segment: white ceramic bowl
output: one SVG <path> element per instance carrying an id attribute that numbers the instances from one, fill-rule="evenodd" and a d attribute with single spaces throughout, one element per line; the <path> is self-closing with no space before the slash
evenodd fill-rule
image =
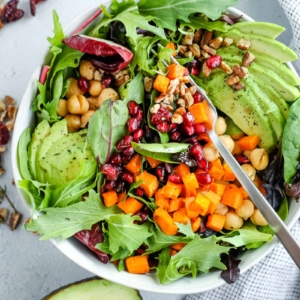
<path id="1" fill-rule="evenodd" d="M 207 291 L 218 287 L 226 283 L 220 276 L 220 271 L 215 271 L 208 274 L 199 275 L 194 280 L 189 276 L 183 278 L 169 285 L 161 285 L 155 274 L 140 275 L 136 275 L 125 272 L 118 272 L 113 264 L 102 264 L 87 247 L 82 244 L 74 238 L 69 239 L 61 242 L 53 239 L 51 241 L 59 250 L 76 263 L 87 270 L 101 277 L 136 289 L 154 292 L 172 294 L 189 294 Z M 21 102 L 18 115 L 16 120 L 12 144 L 12 165 L 15 182 L 18 182 L 21 178 L 17 163 L 17 146 L 19 138 L 24 129 L 30 126 L 33 127 L 34 123 L 34 115 L 31 109 L 32 102 L 36 95 L 37 88 L 36 81 L 39 77 L 44 61 L 42 61 L 36 68 L 30 80 Z M 278 241 L 275 236 L 272 241 L 255 250 L 250 250 L 243 254 L 240 266 L 241 273 L 245 272 L 256 264 L 266 256 L 276 245 Z M 82 13 L 71 22 L 65 29 L 65 34 L 69 35 L 73 32 L 94 12 L 99 8 L 99 5 L 95 5 Z M 285 222 L 290 229 L 300 217 L 300 204 L 295 201 L 291 201 L 289 216 Z M 236 9 L 230 7 L 229 11 L 232 15 L 237 16 L 243 15 L 244 21 L 253 21 L 253 19 Z M 20 196 L 27 208 L 31 210 L 20 190 L 18 190 Z M 109 6 L 110 1 L 103 1 L 103 4 Z M 45 58 L 49 50 L 45 49 Z M 295 71 L 291 64 L 288 64 L 291 69 Z"/>

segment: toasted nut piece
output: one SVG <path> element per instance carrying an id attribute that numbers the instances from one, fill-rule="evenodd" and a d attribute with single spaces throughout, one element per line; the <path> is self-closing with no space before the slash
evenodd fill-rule
<path id="1" fill-rule="evenodd" d="M 79 68 L 79 72 L 81 76 L 86 78 L 88 80 L 92 80 L 94 78 L 94 74 L 96 70 L 95 66 L 89 61 L 85 60 L 82 60 L 80 63 Z"/>
<path id="2" fill-rule="evenodd" d="M 194 37 L 193 42 L 197 44 L 200 44 L 201 40 L 203 34 L 201 29 L 197 30 L 196 30 L 194 34 Z"/>
<path id="3" fill-rule="evenodd" d="M 190 34 L 188 34 L 183 37 L 182 42 L 183 45 L 191 45 L 193 44 L 194 34 L 192 33 Z"/>
<path id="4" fill-rule="evenodd" d="M 10 228 L 12 231 L 16 229 L 20 222 L 22 217 L 22 214 L 21 214 L 17 212 L 12 212 L 10 217 L 9 224 Z"/>
<path id="5" fill-rule="evenodd" d="M 206 31 L 203 36 L 200 43 L 200 47 L 203 48 L 203 46 L 208 45 L 211 40 L 212 40 L 213 35 L 213 31 Z"/>
<path id="6" fill-rule="evenodd" d="M 170 111 L 173 111 L 173 106 L 163 103 L 161 103 L 161 106 L 165 108 Z"/>
<path id="7" fill-rule="evenodd" d="M 89 109 L 89 104 L 86 98 L 82 95 L 77 95 L 79 96 L 74 95 L 68 99 L 67 104 L 68 111 L 73 114 L 82 114 L 86 113 Z"/>
<path id="8" fill-rule="evenodd" d="M 171 118 L 171 122 L 177 124 L 182 124 L 183 122 L 183 118 L 181 114 L 176 114 L 175 112 Z"/>
<path id="9" fill-rule="evenodd" d="M 155 98 L 155 103 L 161 103 L 166 97 L 166 95 L 164 94 L 163 94 L 159 95 L 159 96 Z"/>
<path id="10" fill-rule="evenodd" d="M 189 92 L 193 95 L 197 92 L 197 90 L 196 86 L 190 86 L 190 87 L 186 89 L 186 93 Z"/>
<path id="11" fill-rule="evenodd" d="M 244 67 L 240 67 L 237 63 L 236 65 L 234 65 L 232 69 L 235 74 L 241 78 L 243 78 L 243 79 L 247 77 L 248 73 L 248 69 Z"/>
<path id="12" fill-rule="evenodd" d="M 8 105 L 7 110 L 7 114 L 9 119 L 11 120 L 15 120 L 16 115 L 18 110 L 18 107 L 14 105 Z"/>
<path id="13" fill-rule="evenodd" d="M 247 51 L 244 56 L 242 61 L 242 65 L 245 67 L 247 67 L 251 65 L 254 62 L 255 58 L 255 57 L 251 52 Z"/>
<path id="14" fill-rule="evenodd" d="M 207 64 L 206 63 L 205 61 L 202 66 L 202 71 L 205 77 L 206 76 L 207 77 L 211 74 L 212 70 L 208 68 Z"/>
<path id="15" fill-rule="evenodd" d="M 5 152 L 6 151 L 6 147 L 2 145 L 0 147 L 0 154 Z"/>
<path id="16" fill-rule="evenodd" d="M 103 86 L 101 82 L 96 80 L 92 80 L 88 83 L 90 83 L 89 92 L 91 96 L 99 96 L 102 90 L 103 90 Z"/>
<path id="17" fill-rule="evenodd" d="M 1 208 L 0 211 L 0 220 L 1 218 L 4 222 L 7 218 L 8 214 L 8 209 L 4 208 Z"/>
<path id="18" fill-rule="evenodd" d="M 15 120 L 11 120 L 7 122 L 5 123 L 7 124 L 5 124 L 8 130 L 10 131 L 14 130 Z"/>
<path id="19" fill-rule="evenodd" d="M 233 39 L 231 38 L 226 37 L 224 40 L 224 42 L 223 42 L 226 47 L 228 47 L 233 43 Z"/>
<path id="20" fill-rule="evenodd" d="M 211 55 L 216 55 L 216 50 L 206 45 L 204 45 L 203 48 L 204 51 Z"/>
<path id="21" fill-rule="evenodd" d="M 174 95 L 172 94 L 168 94 L 164 97 L 166 98 L 162 101 L 166 104 L 170 104 L 173 103 L 174 99 Z"/>
<path id="22" fill-rule="evenodd" d="M 194 99 L 191 93 L 189 92 L 187 93 L 186 93 L 184 97 L 186 106 L 187 108 L 191 107 L 194 103 Z"/>
<path id="23" fill-rule="evenodd" d="M 179 94 L 180 93 L 180 89 L 179 85 L 177 86 L 176 87 L 174 93 L 175 94 Z"/>
<path id="24" fill-rule="evenodd" d="M 256 225 L 260 226 L 264 226 L 268 225 L 267 221 L 265 219 L 262 215 L 260 211 L 257 209 L 255 209 L 254 212 L 250 218 L 251 222 Z"/>
<path id="25" fill-rule="evenodd" d="M 179 45 L 178 48 L 178 52 L 183 55 L 184 54 L 188 51 L 188 46 L 184 45 Z"/>
<path id="26" fill-rule="evenodd" d="M 239 40 L 236 45 L 237 45 L 238 48 L 242 50 L 248 50 L 250 48 L 251 44 L 251 42 L 242 38 L 242 39 Z"/>
<path id="27" fill-rule="evenodd" d="M 252 150 L 250 155 L 250 159 L 251 163 L 256 170 L 263 170 L 268 166 L 269 162 L 269 156 L 265 149 L 259 148 L 255 148 L 257 149 Z"/>
<path id="28" fill-rule="evenodd" d="M 229 86 L 231 86 L 239 82 L 240 80 L 240 79 L 237 75 L 233 74 L 226 80 L 228 81 L 226 81 Z"/>
<path id="29" fill-rule="evenodd" d="M 209 46 L 213 48 L 214 49 L 219 49 L 222 44 L 223 40 L 223 38 L 222 37 L 218 37 L 216 38 L 215 38 L 209 42 Z"/>
<path id="30" fill-rule="evenodd" d="M 184 53 L 184 56 L 188 58 L 189 58 L 193 57 L 193 53 L 190 51 L 188 51 Z"/>
<path id="31" fill-rule="evenodd" d="M 81 120 L 81 128 L 85 128 L 90 119 L 95 112 L 94 110 L 89 110 L 87 113 L 83 114 L 82 113 Z"/>
<path id="32" fill-rule="evenodd" d="M 153 105 L 150 109 L 150 113 L 155 114 L 157 113 L 160 108 L 160 104 L 157 104 Z"/>
<path id="33" fill-rule="evenodd" d="M 125 70 L 122 70 L 115 73 L 113 75 L 115 79 L 115 83 L 117 87 L 118 87 L 130 80 L 129 72 L 126 68 Z"/>
<path id="34" fill-rule="evenodd" d="M 6 105 L 3 99 L 0 99 L 0 112 L 7 110 L 6 109 Z"/>
<path id="35" fill-rule="evenodd" d="M 229 65 L 228 65 L 224 62 L 222 61 L 220 65 L 220 68 L 227 74 L 232 74 L 233 72 Z"/>
<path id="36" fill-rule="evenodd" d="M 181 107 L 185 107 L 185 103 L 184 99 L 180 98 L 179 98 L 176 103 L 177 103 L 177 105 Z"/>
<path id="37" fill-rule="evenodd" d="M 79 115 L 69 114 L 65 117 L 67 124 L 68 132 L 76 132 L 80 129 L 81 125 L 81 117 Z"/>
<path id="38" fill-rule="evenodd" d="M 241 167 L 252 181 L 255 179 L 256 171 L 254 167 L 250 164 L 243 164 Z"/>
<path id="39" fill-rule="evenodd" d="M 179 84 L 180 82 L 178 78 L 177 78 L 173 80 L 170 80 L 170 82 L 167 90 L 169 94 L 173 94 L 174 93 L 176 88 Z"/>
<path id="40" fill-rule="evenodd" d="M 57 111 L 56 111 L 58 116 L 64 117 L 65 116 L 68 114 L 67 101 L 68 100 L 63 99 L 59 99 L 58 105 L 57 107 Z"/>
<path id="41" fill-rule="evenodd" d="M 176 109 L 174 113 L 177 114 L 184 115 L 186 113 L 186 109 L 183 107 L 178 107 L 180 108 Z M 182 99 L 181 99 L 181 100 L 185 101 Z"/>
<path id="42" fill-rule="evenodd" d="M 7 112 L 9 111 L 6 110 L 4 111 L 0 114 L 0 122 L 4 122 L 4 120 L 5 120 L 7 116 Z"/>
<path id="43" fill-rule="evenodd" d="M 245 88 L 245 86 L 242 82 L 238 82 L 238 83 L 231 86 L 233 90 L 238 91 Z"/>
<path id="44" fill-rule="evenodd" d="M 94 80 L 101 81 L 104 75 L 104 71 L 100 70 L 96 70 L 94 73 Z"/>
<path id="45" fill-rule="evenodd" d="M 196 58 L 199 58 L 201 54 L 199 45 L 195 43 L 191 45 L 190 44 L 189 49 L 193 54 Z"/>
<path id="46" fill-rule="evenodd" d="M 4 99 L 7 105 L 15 105 L 15 101 L 12 97 L 8 96 L 4 96 L 6 97 Z"/>
<path id="47" fill-rule="evenodd" d="M 102 107 L 101 106 L 105 100 L 111 99 L 112 100 L 117 100 L 119 99 L 119 95 L 118 94 L 114 89 L 110 88 L 104 88 L 100 94 L 98 98 L 97 106 L 100 107 Z"/>
<path id="48" fill-rule="evenodd" d="M 187 76 L 183 76 L 182 82 L 185 83 L 189 83 L 190 81 L 189 77 Z"/>
<path id="49" fill-rule="evenodd" d="M 180 83 L 180 96 L 184 97 L 183 96 L 185 95 L 186 87 L 185 89 L 185 85 L 182 81 L 182 83 Z"/>
<path id="50" fill-rule="evenodd" d="M 206 59 L 211 57 L 212 56 L 203 50 L 201 50 L 201 52 L 202 56 Z"/>
<path id="51" fill-rule="evenodd" d="M 144 80 L 144 87 L 146 91 L 146 92 L 150 92 L 152 89 L 154 80 L 153 82 L 153 78 L 147 77 L 145 77 Z"/>
<path id="52" fill-rule="evenodd" d="M 5 173 L 5 169 L 0 165 L 0 176 L 1 176 Z"/>

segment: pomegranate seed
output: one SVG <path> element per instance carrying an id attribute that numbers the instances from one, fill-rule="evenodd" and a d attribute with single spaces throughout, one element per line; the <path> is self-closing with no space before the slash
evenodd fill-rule
<path id="1" fill-rule="evenodd" d="M 5 145 L 9 142 L 10 136 L 9 130 L 7 129 L 6 125 L 2 122 L 0 122 L 0 145 Z"/>
<path id="2" fill-rule="evenodd" d="M 205 132 L 206 131 L 206 127 L 202 124 L 195 124 L 193 125 L 195 133 L 199 135 Z"/>
<path id="3" fill-rule="evenodd" d="M 135 142 L 139 142 L 141 138 L 142 138 L 144 134 L 144 130 L 140 128 L 136 130 L 133 132 L 133 139 Z"/>
<path id="4" fill-rule="evenodd" d="M 195 60 L 191 61 L 188 65 L 188 69 L 191 74 L 195 76 L 198 76 L 200 72 L 200 62 L 199 62 Z"/>
<path id="5" fill-rule="evenodd" d="M 140 211 L 135 214 L 135 215 L 140 217 L 141 218 L 141 222 L 146 222 L 148 219 L 148 214 L 144 212 Z M 142 255 L 144 252 L 145 254 L 145 250 L 140 248 L 137 251 L 138 254 Z"/>
<path id="6" fill-rule="evenodd" d="M 118 151 L 122 151 L 126 148 L 131 145 L 132 140 L 133 142 L 133 137 L 130 135 L 129 135 L 122 138 L 118 141 L 118 142 L 116 147 Z"/>
<path id="7" fill-rule="evenodd" d="M 123 192 L 125 189 L 125 182 L 123 181 L 118 181 L 115 188 L 116 193 L 118 193 L 118 194 Z"/>
<path id="8" fill-rule="evenodd" d="M 236 160 L 241 164 L 248 163 L 249 163 L 249 159 L 245 156 L 241 154 L 236 154 L 238 155 L 235 155 Z"/>
<path id="9" fill-rule="evenodd" d="M 201 160 L 203 157 L 203 153 L 202 146 L 198 143 L 196 144 L 195 144 L 191 146 L 190 146 L 189 150 L 189 154 L 193 156 L 196 160 Z"/>
<path id="10" fill-rule="evenodd" d="M 157 125 L 156 124 L 156 129 L 161 132 L 163 133 L 167 133 L 169 130 L 169 123 L 165 121 L 162 122 Z"/>
<path id="11" fill-rule="evenodd" d="M 164 181 L 166 173 L 166 171 L 165 167 L 158 165 L 160 166 L 157 166 L 155 170 L 156 176 L 157 176 L 159 181 Z"/>
<path id="12" fill-rule="evenodd" d="M 129 101 L 127 105 L 129 113 L 129 114 L 131 117 L 135 117 L 137 115 L 139 107 L 137 103 L 135 101 L 131 100 L 132 101 Z"/>
<path id="13" fill-rule="evenodd" d="M 123 180 L 131 184 L 134 180 L 133 176 L 129 171 L 125 170 L 123 170 L 122 176 L 121 176 Z"/>
<path id="14" fill-rule="evenodd" d="M 175 131 L 171 133 L 170 136 L 171 140 L 176 141 L 178 141 L 181 137 L 182 133 L 181 135 L 181 132 L 177 131 Z"/>
<path id="15" fill-rule="evenodd" d="M 193 113 L 188 112 L 184 114 L 183 117 L 183 124 L 187 126 L 192 126 L 194 124 L 194 120 L 195 120 L 193 115 L 191 114 Z"/>
<path id="16" fill-rule="evenodd" d="M 107 191 L 115 190 L 114 189 L 116 185 L 116 182 L 114 181 L 110 181 L 108 182 L 104 185 L 104 189 Z"/>
<path id="17" fill-rule="evenodd" d="M 127 125 L 128 129 L 130 133 L 133 133 L 140 125 L 140 120 L 139 120 L 136 118 L 130 118 L 129 120 L 128 118 Z"/>
<path id="18" fill-rule="evenodd" d="M 111 75 L 105 74 L 102 79 L 102 84 L 104 87 L 105 88 L 109 87 L 110 86 L 112 82 L 112 78 Z"/>
<path id="19" fill-rule="evenodd" d="M 211 175 L 206 173 L 201 173 L 203 174 L 197 174 L 196 176 L 197 180 L 200 185 L 208 185 L 212 183 L 212 177 Z"/>
<path id="20" fill-rule="evenodd" d="M 209 165 L 208 161 L 207 160 L 203 158 L 203 159 L 197 161 L 197 164 L 199 168 L 206 172 L 208 171 Z"/>
<path id="21" fill-rule="evenodd" d="M 138 187 L 135 192 L 136 196 L 141 197 L 143 197 L 144 193 L 143 189 L 139 187 Z"/>
<path id="22" fill-rule="evenodd" d="M 201 94 L 199 93 L 195 93 L 193 96 L 194 100 L 194 104 L 195 104 L 199 103 L 203 101 L 203 98 Z"/>
<path id="23" fill-rule="evenodd" d="M 129 146 L 123 150 L 123 152 L 124 156 L 131 157 L 134 153 L 135 152 L 132 146 Z"/>
<path id="24" fill-rule="evenodd" d="M 142 120 L 143 118 L 143 111 L 139 106 L 138 111 L 136 116 L 135 116 L 138 120 Z"/>
<path id="25" fill-rule="evenodd" d="M 170 125 L 169 132 L 173 132 L 177 130 L 178 128 L 178 124 L 173 123 Z"/>
<path id="26" fill-rule="evenodd" d="M 103 172 L 106 176 L 107 180 L 112 181 L 116 181 L 118 176 L 118 173 L 114 166 L 110 164 L 104 164 L 102 167 L 102 174 Z"/>
<path id="27" fill-rule="evenodd" d="M 84 77 L 80 77 L 77 82 L 77 84 L 81 91 L 84 93 L 88 92 L 90 85 L 88 80 Z"/>
<path id="28" fill-rule="evenodd" d="M 163 112 L 162 119 L 163 120 L 169 122 L 170 122 L 172 117 L 172 113 L 171 112 L 167 110 L 164 114 Z"/>
<path id="29" fill-rule="evenodd" d="M 168 181 L 173 182 L 171 183 L 179 184 L 183 183 L 183 182 L 180 176 L 179 175 L 171 174 L 168 176 Z"/>
<path id="30" fill-rule="evenodd" d="M 115 155 L 114 153 L 110 159 L 110 163 L 116 165 L 120 165 L 122 162 L 122 158 L 120 153 L 115 153 Z"/>
<path id="31" fill-rule="evenodd" d="M 214 69 L 220 66 L 220 65 L 222 61 L 222 57 L 219 56 L 219 55 L 216 55 L 212 56 L 206 60 L 206 64 L 209 69 Z"/>
<path id="32" fill-rule="evenodd" d="M 193 135 L 195 131 L 194 132 L 194 127 L 192 126 L 188 126 L 184 124 L 183 127 L 184 132 L 189 136 Z"/>
<path id="33" fill-rule="evenodd" d="M 131 159 L 131 156 L 123 156 L 122 159 L 122 164 L 125 165 L 129 163 Z"/>
<path id="34" fill-rule="evenodd" d="M 150 117 L 150 122 L 154 125 L 155 125 L 159 124 L 162 120 L 162 115 L 157 113 L 158 114 L 151 114 Z"/>
<path id="35" fill-rule="evenodd" d="M 186 139 L 186 142 L 193 145 L 194 144 L 198 143 L 198 141 L 197 137 L 195 137 L 194 135 Z"/>

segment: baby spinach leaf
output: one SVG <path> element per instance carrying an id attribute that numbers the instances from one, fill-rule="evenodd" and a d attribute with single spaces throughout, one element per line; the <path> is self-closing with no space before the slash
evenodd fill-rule
<path id="1" fill-rule="evenodd" d="M 293 103 L 289 110 L 287 122 L 284 129 L 283 133 L 282 144 L 282 151 L 284 159 L 284 178 L 285 182 L 289 183 L 293 183 L 293 178 L 297 171 L 297 167 L 299 163 L 300 153 L 300 133 L 299 129 L 300 125 L 300 99 L 299 99 Z"/>
<path id="2" fill-rule="evenodd" d="M 40 216 L 36 219 L 31 219 L 31 221 L 25 225 L 26 230 L 36 232 L 43 235 L 40 240 L 45 240 L 61 236 L 62 240 L 72 236 L 76 233 L 82 230 L 91 230 L 92 225 L 103 220 L 107 220 L 110 216 L 121 213 L 121 211 L 116 205 L 108 208 L 104 205 L 100 199 L 100 195 L 93 190 L 89 190 L 89 196 L 84 199 L 86 200 L 63 208 L 44 208 L 43 211 L 45 214 Z"/>
<path id="3" fill-rule="evenodd" d="M 104 164 L 107 162 L 113 151 L 116 143 L 119 139 L 125 136 L 127 132 L 126 124 L 129 117 L 128 110 L 125 102 L 119 100 L 117 101 L 105 100 L 101 108 L 90 118 L 87 138 L 92 148 L 94 155 L 97 159 L 100 164 Z"/>
<path id="4" fill-rule="evenodd" d="M 20 172 L 23 179 L 31 179 L 32 177 L 29 170 L 28 163 L 28 146 L 31 139 L 31 129 L 27 127 L 22 133 L 19 139 L 18 146 L 18 154 L 17 152 L 18 159 L 18 163 Z"/>

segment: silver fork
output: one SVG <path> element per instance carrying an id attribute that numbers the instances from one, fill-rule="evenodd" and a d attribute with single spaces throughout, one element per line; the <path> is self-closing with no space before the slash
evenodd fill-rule
<path id="1" fill-rule="evenodd" d="M 291 233 L 284 223 L 273 209 L 266 199 L 257 188 L 248 176 L 243 170 L 240 165 L 224 145 L 215 131 L 215 127 L 218 116 L 217 110 L 202 88 L 196 84 L 192 77 L 188 75 L 191 84 L 196 87 L 198 92 L 202 95 L 203 99 L 207 102 L 211 110 L 213 119 L 212 128 L 208 129 L 207 133 L 218 151 L 235 175 L 248 194 L 255 205 L 262 214 L 278 238 L 300 270 L 300 247 L 297 241 Z M 176 64 L 179 65 L 176 59 L 171 55 L 171 61 Z M 166 67 L 169 65 L 166 61 L 162 61 Z M 164 47 L 158 43 L 159 48 L 163 48 Z M 152 52 L 157 55 L 157 53 L 153 50 Z"/>

